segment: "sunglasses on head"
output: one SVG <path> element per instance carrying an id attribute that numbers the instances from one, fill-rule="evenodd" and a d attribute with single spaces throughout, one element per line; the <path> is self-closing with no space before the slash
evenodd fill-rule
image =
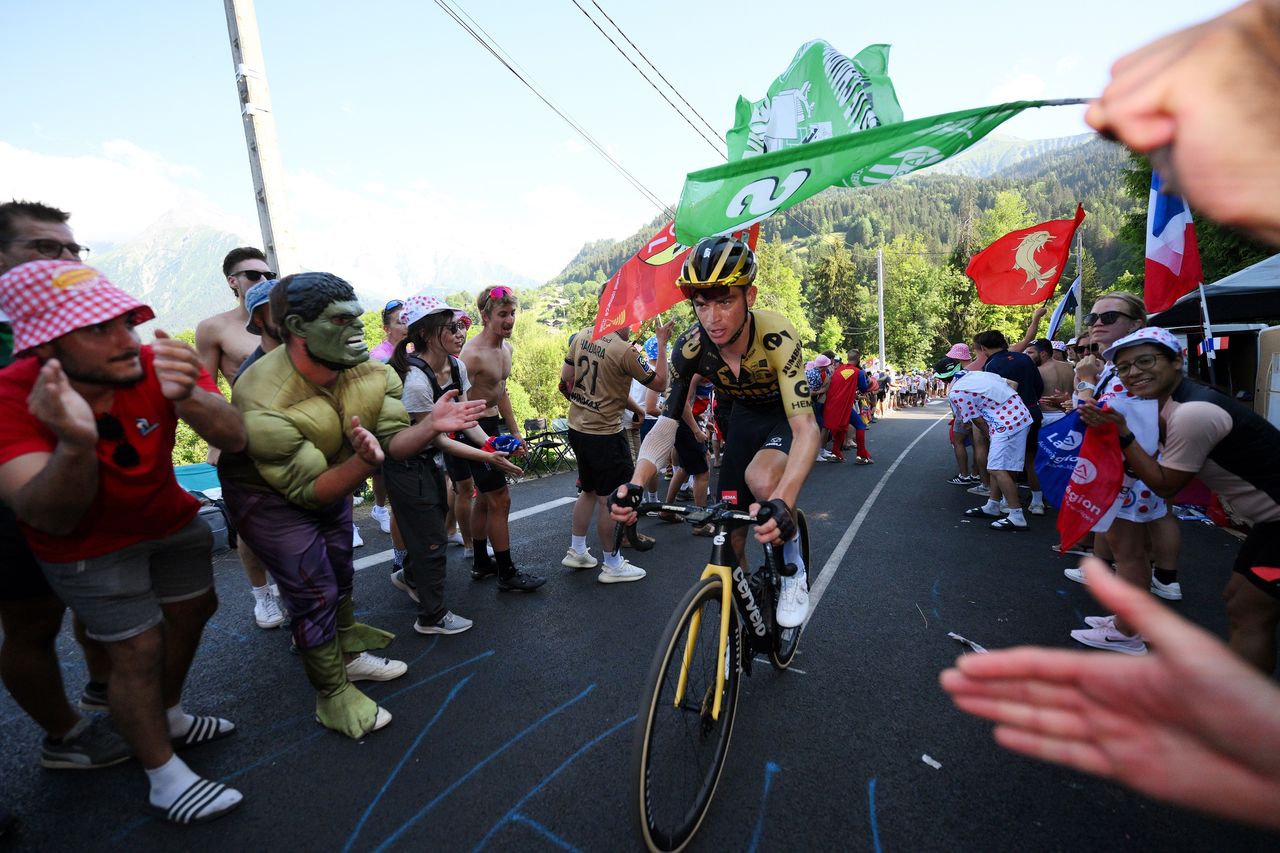
<path id="1" fill-rule="evenodd" d="M 96 420 L 98 434 L 101 439 L 117 443 L 112 454 L 112 462 L 116 465 L 123 468 L 129 468 L 137 466 L 141 460 L 137 449 L 126 439 L 123 425 L 119 419 L 109 413 L 98 416 Z"/>
<path id="2" fill-rule="evenodd" d="M 1097 313 L 1091 312 L 1083 317 L 1084 326 L 1089 327 L 1100 322 L 1103 325 L 1113 325 L 1121 316 L 1132 320 L 1136 318 L 1123 312 L 1114 310 Z"/>
<path id="3" fill-rule="evenodd" d="M 263 280 L 276 279 L 276 274 L 274 271 L 244 270 L 233 273 L 233 276 L 244 276 L 249 282 L 256 283 Z"/>
<path id="4" fill-rule="evenodd" d="M 87 247 L 74 243 L 63 243 L 57 240 L 44 238 L 37 238 L 17 241 L 29 247 L 42 257 L 46 259 L 58 259 L 65 250 L 77 258 L 81 258 L 90 251 Z"/>
<path id="5" fill-rule="evenodd" d="M 495 286 L 488 293 L 487 298 L 491 300 L 498 299 L 504 299 L 513 295 L 513 291 L 509 288 L 505 286 Z"/>

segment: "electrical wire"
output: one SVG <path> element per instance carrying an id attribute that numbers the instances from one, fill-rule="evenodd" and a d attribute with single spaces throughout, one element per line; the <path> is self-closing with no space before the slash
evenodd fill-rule
<path id="1" fill-rule="evenodd" d="M 540 90 L 522 70 L 518 70 L 516 61 L 464 10 L 452 8 L 445 0 L 434 0 L 437 6 L 459 25 L 533 93 L 576 132 L 605 160 L 664 214 L 674 218 L 674 211 L 636 177 L 624 167 L 583 127 Z M 463 20 L 463 16 L 470 20 L 470 24 Z"/>

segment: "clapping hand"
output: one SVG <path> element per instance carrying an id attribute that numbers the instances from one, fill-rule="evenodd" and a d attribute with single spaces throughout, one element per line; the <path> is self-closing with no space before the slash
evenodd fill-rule
<path id="1" fill-rule="evenodd" d="M 459 401 L 459 392 L 455 389 L 445 393 L 436 401 L 429 415 L 431 427 L 434 431 L 444 433 L 460 432 L 475 426 L 487 407 L 486 401 L 482 400 Z"/>
<path id="2" fill-rule="evenodd" d="M 171 338 L 163 330 L 157 329 L 152 347 L 154 358 L 153 366 L 164 397 L 172 402 L 180 402 L 189 398 L 193 392 L 200 375 L 201 366 L 198 355 L 194 349 L 183 341 Z"/>
<path id="3" fill-rule="evenodd" d="M 369 431 L 361 426 L 359 416 L 351 416 L 351 430 L 349 441 L 357 456 L 369 466 L 376 467 L 382 464 L 385 458 L 382 448 L 376 437 Z"/>
<path id="4" fill-rule="evenodd" d="M 81 394 L 72 387 L 69 380 L 57 359 L 49 359 L 41 368 L 28 398 L 28 409 L 31 415 L 52 431 L 60 441 L 82 448 L 93 448 L 98 440 L 96 418 L 89 404 Z"/>

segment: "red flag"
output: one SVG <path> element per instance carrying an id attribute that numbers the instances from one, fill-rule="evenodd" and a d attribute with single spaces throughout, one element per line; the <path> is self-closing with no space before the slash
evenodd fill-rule
<path id="1" fill-rule="evenodd" d="M 643 246 L 638 253 L 620 267 L 608 283 L 600 299 L 593 331 L 593 340 L 623 328 L 634 328 L 685 299 L 676 282 L 690 248 L 676 241 L 673 221 L 668 223 Z M 760 226 L 758 222 L 747 233 L 746 238 L 753 251 L 757 243 Z"/>
<path id="2" fill-rule="evenodd" d="M 1064 270 L 1076 229 L 1085 217 L 1082 205 L 1078 205 L 1074 220 L 1053 220 L 1006 234 L 972 257 L 965 272 L 976 284 L 980 300 L 988 304 L 1015 305 L 1039 304 L 1051 297 Z"/>
<path id="3" fill-rule="evenodd" d="M 1085 431 L 1077 462 L 1066 488 L 1057 520 L 1057 526 L 1061 539 L 1061 549 L 1064 553 L 1081 539 L 1109 510 L 1119 493 L 1124 477 L 1124 464 L 1116 425 L 1108 423 L 1088 427 Z"/>

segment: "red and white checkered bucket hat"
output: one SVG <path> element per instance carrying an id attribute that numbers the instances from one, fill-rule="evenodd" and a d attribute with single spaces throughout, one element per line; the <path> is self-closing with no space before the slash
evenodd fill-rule
<path id="1" fill-rule="evenodd" d="M 0 311 L 8 316 L 14 332 L 14 353 L 18 356 L 26 355 L 32 349 L 76 330 L 111 320 L 128 313 L 134 313 L 136 324 L 155 318 L 152 309 L 117 287 L 98 271 L 77 261 L 63 260 L 38 260 L 17 266 L 0 277 Z"/>

